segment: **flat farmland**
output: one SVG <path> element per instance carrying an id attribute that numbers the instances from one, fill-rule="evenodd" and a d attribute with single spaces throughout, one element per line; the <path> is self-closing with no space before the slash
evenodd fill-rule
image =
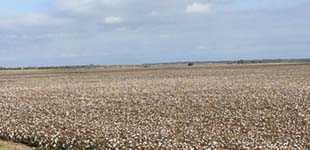
<path id="1" fill-rule="evenodd" d="M 184 65 L 176 65 L 141 67 L 63 69 L 43 70 L 0 71 L 0 139 L 22 143 L 44 150 L 55 149 L 310 149 L 310 64 L 301 63 L 293 64 L 224 65 L 195 65 L 191 67 Z"/>

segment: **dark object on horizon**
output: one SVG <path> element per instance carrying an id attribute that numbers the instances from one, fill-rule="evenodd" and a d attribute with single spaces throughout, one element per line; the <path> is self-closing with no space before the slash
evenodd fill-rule
<path id="1" fill-rule="evenodd" d="M 191 62 L 190 63 L 189 61 L 188 66 L 193 66 L 195 64 Z"/>
<path id="2" fill-rule="evenodd" d="M 240 60 L 236 63 L 239 64 L 245 64 L 245 61 L 244 60 Z"/>
<path id="3" fill-rule="evenodd" d="M 148 65 L 141 65 L 145 68 L 151 67 Z"/>

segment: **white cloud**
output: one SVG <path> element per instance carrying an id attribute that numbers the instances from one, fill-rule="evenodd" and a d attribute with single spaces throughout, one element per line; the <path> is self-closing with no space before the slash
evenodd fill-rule
<path id="1" fill-rule="evenodd" d="M 210 10 L 211 5 L 207 3 L 198 3 L 196 2 L 187 6 L 186 11 L 188 13 L 208 13 L 212 10 Z"/>
<path id="2" fill-rule="evenodd" d="M 123 22 L 123 18 L 115 16 L 108 16 L 110 17 L 106 17 L 104 21 L 106 24 L 115 24 L 122 23 Z"/>

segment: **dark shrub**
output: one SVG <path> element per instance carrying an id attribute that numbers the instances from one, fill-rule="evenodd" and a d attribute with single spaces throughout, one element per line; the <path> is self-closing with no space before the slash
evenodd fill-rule
<path id="1" fill-rule="evenodd" d="M 187 64 L 189 65 L 187 66 L 193 66 L 195 64 L 191 62 Z"/>

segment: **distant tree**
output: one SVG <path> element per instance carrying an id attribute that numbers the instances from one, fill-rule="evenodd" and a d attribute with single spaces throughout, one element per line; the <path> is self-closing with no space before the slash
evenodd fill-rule
<path id="1" fill-rule="evenodd" d="M 188 65 L 189 66 L 193 66 L 195 64 L 193 62 L 189 62 Z"/>
<path id="2" fill-rule="evenodd" d="M 241 64 L 245 64 L 245 61 L 244 60 L 240 60 L 236 63 Z"/>
<path id="3" fill-rule="evenodd" d="M 259 62 L 255 60 L 251 60 L 251 64 L 252 62 L 253 64 Z"/>
<path id="4" fill-rule="evenodd" d="M 151 67 L 148 65 L 141 65 L 145 68 Z"/>

